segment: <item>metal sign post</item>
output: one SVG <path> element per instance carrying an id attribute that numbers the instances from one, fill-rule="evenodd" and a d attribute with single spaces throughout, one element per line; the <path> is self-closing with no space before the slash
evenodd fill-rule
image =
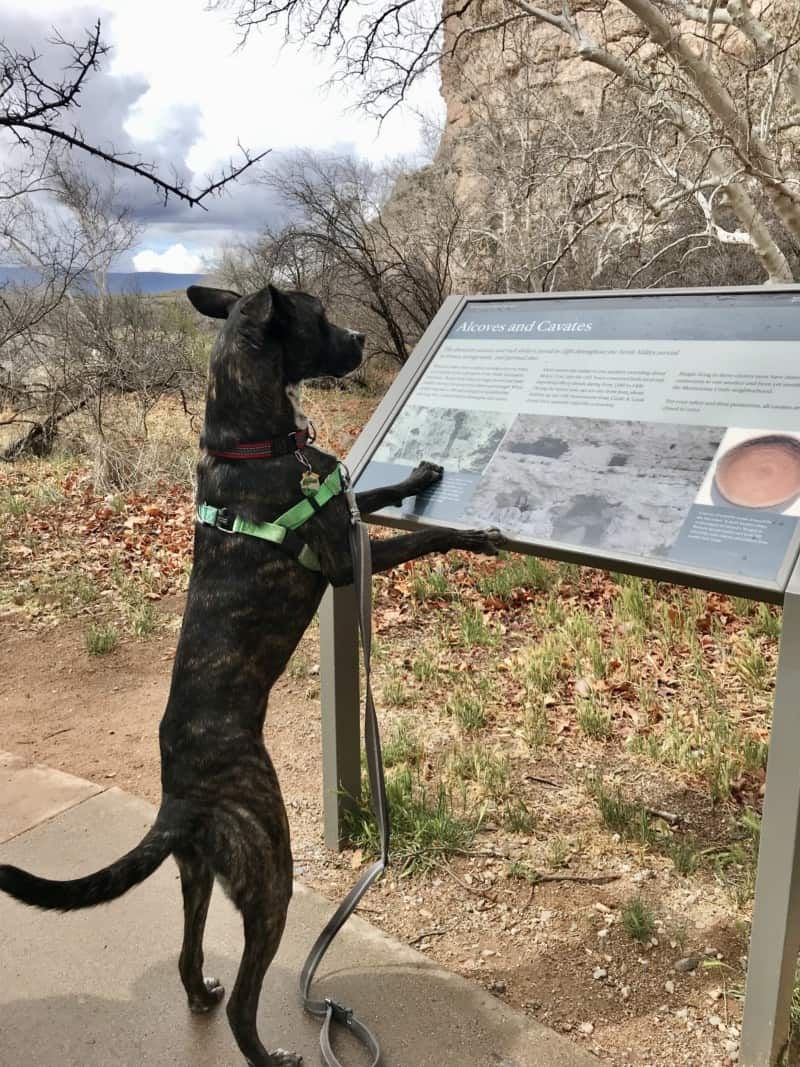
<path id="1" fill-rule="evenodd" d="M 673 290 L 448 298 L 358 440 L 347 461 L 358 490 L 401 480 L 421 458 L 443 464 L 445 479 L 403 509 L 388 509 L 369 520 L 407 530 L 432 525 L 501 527 L 513 550 L 785 605 L 763 818 L 740 1057 L 741 1067 L 775 1067 L 786 1043 L 795 967 L 800 941 L 800 718 L 797 707 L 800 680 L 800 285 L 767 289 Z M 333 848 L 341 847 L 347 808 L 360 788 L 359 688 L 354 591 L 332 588 L 321 607 L 321 675 L 325 840 Z"/>
<path id="2" fill-rule="evenodd" d="M 741 1067 L 770 1067 L 779 1063 L 789 1032 L 791 1005 L 800 940 L 800 564 L 796 566 L 786 590 L 768 761 L 767 785 L 764 801 L 755 898 L 751 932 L 740 1056 Z"/>

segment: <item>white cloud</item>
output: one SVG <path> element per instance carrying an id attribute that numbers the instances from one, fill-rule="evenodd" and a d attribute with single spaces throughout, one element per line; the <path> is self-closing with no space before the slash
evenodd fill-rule
<path id="1" fill-rule="evenodd" d="M 218 176 L 229 160 L 241 160 L 238 143 L 255 153 L 273 148 L 278 153 L 301 149 L 352 151 L 375 162 L 388 158 L 419 156 L 422 150 L 417 114 L 441 114 L 443 106 L 434 71 L 412 90 L 412 106 L 395 108 L 382 124 L 356 107 L 359 87 L 339 82 L 326 88 L 332 73 L 332 55 L 285 44 L 279 27 L 252 33 L 243 49 L 231 18 L 233 6 L 210 11 L 202 0 L 99 0 L 103 39 L 111 46 L 100 75 L 92 75 L 92 86 L 103 99 L 104 82 L 109 100 L 117 100 L 113 126 L 130 136 L 132 154 L 158 161 L 161 172 L 169 177 L 169 162 L 195 172 L 195 188 L 203 186 L 206 175 Z M 274 195 L 256 193 L 246 177 L 228 189 L 224 198 L 209 204 L 209 215 L 182 215 L 171 229 L 151 211 L 134 259 L 137 268 L 194 272 L 209 243 L 234 241 L 241 230 L 261 228 L 276 208 Z M 59 23 L 92 25 L 94 15 L 86 0 L 55 0 L 0 0 L 4 16 L 8 11 L 41 20 L 40 47 Z M 146 86 L 142 93 L 115 96 L 109 89 L 125 83 Z M 247 211 L 246 225 L 242 225 L 242 209 Z"/>
<path id="2" fill-rule="evenodd" d="M 205 268 L 203 256 L 190 251 L 182 244 L 178 243 L 167 248 L 164 252 L 160 253 L 150 249 L 145 249 L 133 256 L 134 269 L 138 272 L 143 271 L 153 271 L 171 273 L 203 273 Z"/>
<path id="3" fill-rule="evenodd" d="M 167 140 L 186 107 L 198 109 L 200 135 L 187 152 L 186 164 L 203 174 L 238 156 L 238 141 L 254 151 L 303 147 L 323 149 L 347 144 L 373 160 L 420 152 L 419 123 L 412 108 L 396 108 L 382 124 L 356 107 L 357 89 L 341 84 L 325 87 L 333 72 L 332 58 L 309 47 L 299 48 L 285 43 L 280 27 L 252 32 L 244 48 L 232 21 L 232 7 L 210 12 L 202 0 L 103 0 L 103 37 L 113 47 L 105 68 L 113 76 L 140 76 L 150 85 L 125 119 L 125 130 L 145 148 L 147 142 Z M 57 26 L 59 13 L 74 10 L 74 0 L 5 0 L 5 4 L 29 14 L 46 15 Z M 435 77 L 429 77 L 413 94 L 414 109 L 430 112 L 442 110 Z"/>

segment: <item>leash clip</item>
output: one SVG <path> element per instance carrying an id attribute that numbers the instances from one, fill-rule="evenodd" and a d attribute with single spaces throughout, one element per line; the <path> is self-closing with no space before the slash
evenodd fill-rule
<path id="1" fill-rule="evenodd" d="M 236 516 L 231 513 L 227 508 L 222 508 L 218 511 L 215 524 L 215 528 L 226 534 L 232 534 Z"/>
<path id="2" fill-rule="evenodd" d="M 348 489 L 345 493 L 350 513 L 351 523 L 353 526 L 357 526 L 361 521 L 361 515 L 356 501 L 355 494 L 352 490 Z"/>
<path id="3" fill-rule="evenodd" d="M 340 1004 L 328 996 L 324 1002 L 330 1013 L 333 1020 L 341 1025 L 352 1027 L 354 1011 Z"/>

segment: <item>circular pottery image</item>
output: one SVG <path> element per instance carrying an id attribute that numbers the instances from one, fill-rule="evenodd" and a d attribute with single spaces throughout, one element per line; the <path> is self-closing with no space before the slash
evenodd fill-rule
<path id="1" fill-rule="evenodd" d="M 795 438 L 780 434 L 757 437 L 737 444 L 722 456 L 718 463 L 714 478 L 717 490 L 729 502 L 737 506 L 752 508 L 769 508 L 790 503 L 800 492 L 800 443 Z"/>

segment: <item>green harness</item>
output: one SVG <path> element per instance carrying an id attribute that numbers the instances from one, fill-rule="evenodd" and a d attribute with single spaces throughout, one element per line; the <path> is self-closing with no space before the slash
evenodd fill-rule
<path id="1" fill-rule="evenodd" d="M 339 464 L 318 488 L 272 522 L 256 524 L 231 513 L 228 509 L 203 503 L 197 509 L 197 521 L 203 525 L 212 527 L 229 534 L 243 534 L 271 542 L 284 549 L 306 568 L 315 571 L 320 571 L 320 563 L 316 553 L 294 532 L 306 522 L 332 499 L 342 493 L 344 487 Z"/>

